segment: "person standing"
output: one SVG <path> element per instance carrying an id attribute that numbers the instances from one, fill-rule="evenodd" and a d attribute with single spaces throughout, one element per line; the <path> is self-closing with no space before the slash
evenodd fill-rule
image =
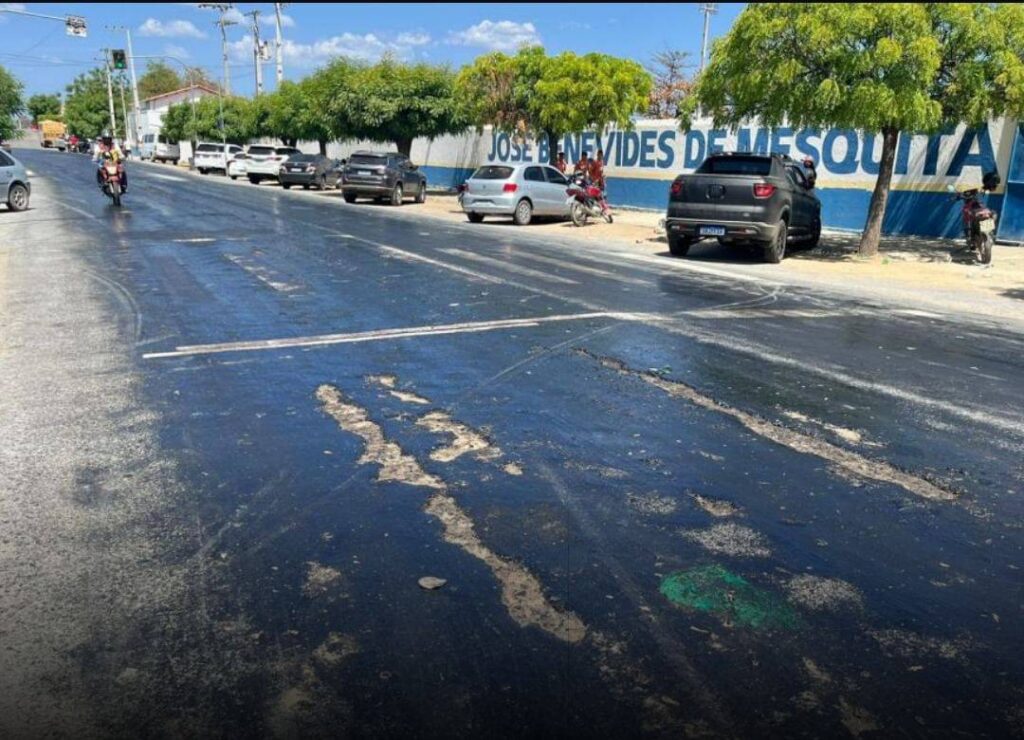
<path id="1" fill-rule="evenodd" d="M 556 169 L 563 174 L 565 174 L 567 170 L 567 163 L 564 156 L 564 151 L 563 153 L 560 149 L 557 153 L 556 161 L 554 165 Z"/>
<path id="2" fill-rule="evenodd" d="M 584 151 L 581 156 L 580 160 L 575 164 L 573 175 L 583 174 L 588 180 L 590 176 L 590 169 L 589 152 Z"/>
<path id="3" fill-rule="evenodd" d="M 589 174 L 591 182 L 603 191 L 605 190 L 604 163 L 603 158 L 603 149 L 598 149 L 595 158 L 590 161 L 589 168 Z"/>

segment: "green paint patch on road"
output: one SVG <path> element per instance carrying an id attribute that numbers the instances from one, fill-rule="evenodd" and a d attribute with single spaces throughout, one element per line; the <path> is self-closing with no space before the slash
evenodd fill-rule
<path id="1" fill-rule="evenodd" d="M 800 623 L 797 613 L 782 599 L 769 592 L 751 585 L 746 579 L 716 564 L 670 574 L 662 580 L 659 590 L 671 603 L 691 610 L 713 614 L 727 622 L 755 629 L 794 628 Z"/>

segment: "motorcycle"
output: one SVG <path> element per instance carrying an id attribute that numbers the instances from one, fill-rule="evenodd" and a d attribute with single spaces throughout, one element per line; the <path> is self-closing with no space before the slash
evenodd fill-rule
<path id="1" fill-rule="evenodd" d="M 997 214 L 981 202 L 981 193 L 994 191 L 999 185 L 1001 181 L 996 171 L 984 174 L 982 187 L 971 188 L 958 192 L 951 184 L 947 189 L 954 194 L 953 201 L 962 202 L 961 215 L 964 236 L 968 248 L 972 249 L 981 264 L 991 264 L 995 235 Z"/>
<path id="2" fill-rule="evenodd" d="M 566 193 L 569 197 L 567 202 L 570 208 L 570 216 L 574 226 L 580 227 L 586 224 L 589 218 L 602 218 L 609 224 L 613 222 L 613 217 L 610 207 L 602 190 L 592 184 L 582 175 L 577 175 L 570 179 L 573 186 L 567 189 Z"/>
<path id="3" fill-rule="evenodd" d="M 112 199 L 114 206 L 120 207 L 123 190 L 123 181 L 124 169 L 123 164 L 110 161 L 106 161 L 101 164 L 100 170 L 101 186 L 103 193 Z"/>

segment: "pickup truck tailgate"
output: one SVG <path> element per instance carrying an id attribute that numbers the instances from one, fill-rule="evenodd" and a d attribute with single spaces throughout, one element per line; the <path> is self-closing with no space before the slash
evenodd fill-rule
<path id="1" fill-rule="evenodd" d="M 754 184 L 765 180 L 747 175 L 694 174 L 684 176 L 679 179 L 681 186 L 670 191 L 668 217 L 708 220 L 709 224 L 718 221 L 747 221 L 766 222 L 773 198 L 757 198 L 754 194 Z"/>

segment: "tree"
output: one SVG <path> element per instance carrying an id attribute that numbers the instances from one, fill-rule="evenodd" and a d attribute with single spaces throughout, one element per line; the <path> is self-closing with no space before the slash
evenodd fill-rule
<path id="1" fill-rule="evenodd" d="M 328 111 L 328 101 L 324 88 L 325 83 L 318 72 L 299 83 L 284 81 L 274 93 L 262 97 L 254 102 L 253 109 L 261 111 L 258 136 L 267 136 L 280 139 L 284 145 L 294 146 L 301 140 L 319 142 L 321 154 L 326 154 L 327 143 L 336 138 Z"/>
<path id="2" fill-rule="evenodd" d="M 648 69 L 653 78 L 653 87 L 647 114 L 659 118 L 672 118 L 677 117 L 680 103 L 692 91 L 692 83 L 686 72 L 694 66 L 689 62 L 690 52 L 667 49 L 655 54 Z"/>
<path id="3" fill-rule="evenodd" d="M 151 97 L 182 89 L 187 86 L 177 71 L 162 61 L 156 60 L 150 60 L 147 65 L 146 71 L 138 80 L 138 90 L 140 99 L 147 99 Z"/>
<path id="4" fill-rule="evenodd" d="M 210 96 L 196 101 L 194 117 L 191 102 L 186 101 L 172 105 L 164 115 L 161 131 L 168 140 L 178 141 L 189 140 L 194 144 L 199 141 L 242 143 L 252 137 L 252 102 L 243 98 Z"/>
<path id="5" fill-rule="evenodd" d="M 650 75 L 637 62 L 597 53 L 582 55 L 567 52 L 554 57 L 548 57 L 541 46 L 523 48 L 513 57 L 497 51 L 480 57 L 459 73 L 456 82 L 456 96 L 460 100 L 464 117 L 479 128 L 489 124 L 497 130 L 513 134 L 547 138 L 551 162 L 555 160 L 559 138 L 563 133 L 591 129 L 601 130 L 611 124 L 630 129 L 634 115 L 647 109 L 652 86 Z"/>
<path id="6" fill-rule="evenodd" d="M 25 104 L 25 108 L 31 117 L 34 124 L 41 120 L 51 118 L 60 114 L 61 105 L 60 96 L 56 94 L 36 94 L 29 97 Z"/>
<path id="7" fill-rule="evenodd" d="M 117 129 L 111 132 L 105 69 L 96 68 L 75 78 L 66 89 L 64 120 L 70 132 L 87 139 L 93 139 L 108 131 L 115 137 L 123 136 L 123 121 L 116 117 Z"/>
<path id="8" fill-rule="evenodd" d="M 462 131 L 465 127 L 458 115 L 453 89 L 454 76 L 447 68 L 423 64 L 404 64 L 387 55 L 378 63 L 371 66 L 358 66 L 347 62 L 337 63 L 328 68 L 326 78 L 317 83 L 324 93 L 320 97 L 327 106 L 336 138 L 346 138 L 343 134 L 373 141 L 395 143 L 399 152 L 409 155 L 413 139 L 420 136 L 432 137 Z"/>
<path id="9" fill-rule="evenodd" d="M 684 104 L 683 128 L 698 105 L 711 115 L 717 126 L 737 126 L 744 120 L 758 117 L 763 125 L 858 128 L 882 136 L 881 161 L 858 251 L 867 256 L 877 252 L 900 132 L 927 133 L 962 123 L 976 125 L 1003 114 L 1019 117 L 1024 111 L 1024 10 L 1018 4 L 826 3 L 788 4 L 748 4 L 727 35 L 715 43 L 709 65 L 697 80 L 694 94 Z"/>
<path id="10" fill-rule="evenodd" d="M 14 117 L 24 110 L 22 97 L 23 87 L 21 82 L 0 66 L 0 140 L 14 138 L 15 132 Z"/>

